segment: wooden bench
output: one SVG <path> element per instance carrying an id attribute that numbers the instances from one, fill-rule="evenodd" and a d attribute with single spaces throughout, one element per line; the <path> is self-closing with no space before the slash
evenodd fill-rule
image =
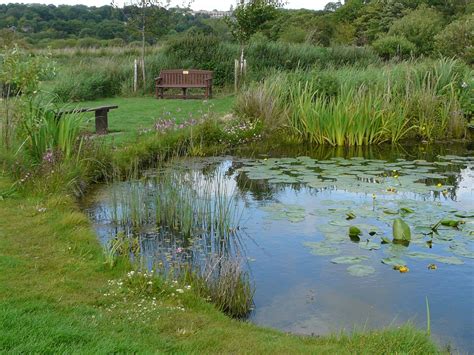
<path id="1" fill-rule="evenodd" d="M 95 112 L 95 128 L 97 134 L 108 134 L 108 114 L 109 110 L 118 108 L 118 105 L 111 105 L 109 106 L 103 106 L 95 108 L 81 108 L 63 111 L 58 112 L 57 117 L 59 118 L 65 114 L 80 113 L 91 112 Z"/>
<path id="2" fill-rule="evenodd" d="M 184 98 L 182 99 L 193 98 L 200 98 L 203 96 L 187 96 L 187 89 L 194 88 L 204 88 L 205 90 L 204 98 L 208 99 L 212 97 L 212 87 L 213 73 L 212 71 L 191 69 L 186 70 L 182 69 L 175 69 L 171 70 L 162 70 L 159 77 L 155 78 L 156 98 L 165 98 L 164 93 L 165 89 L 182 89 L 182 96 L 177 96 L 169 95 L 165 97 Z"/>

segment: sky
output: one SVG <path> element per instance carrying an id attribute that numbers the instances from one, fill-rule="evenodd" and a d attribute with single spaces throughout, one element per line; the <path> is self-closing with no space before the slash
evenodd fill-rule
<path id="1" fill-rule="evenodd" d="M 111 4 L 111 0 L 48 0 L 44 1 L 40 0 L 23 1 L 9 0 L 0 0 L 0 4 L 4 4 L 16 2 L 27 3 L 33 3 L 52 4 L 56 5 L 65 4 L 69 5 L 82 4 L 89 6 L 99 6 Z M 220 10 L 228 10 L 231 5 L 235 5 L 236 0 L 194 0 L 191 4 L 191 8 L 197 10 L 211 10 L 215 9 Z M 297 9 L 301 8 L 314 9 L 316 10 L 323 9 L 326 3 L 332 0 L 288 0 L 285 8 Z M 170 5 L 183 5 L 183 0 L 172 0 Z M 124 0 L 119 0 L 118 3 L 122 5 Z"/>

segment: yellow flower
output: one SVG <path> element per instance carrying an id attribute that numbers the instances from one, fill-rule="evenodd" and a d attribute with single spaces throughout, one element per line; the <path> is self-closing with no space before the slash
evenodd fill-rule
<path id="1" fill-rule="evenodd" d="M 437 187 L 442 187 L 442 185 L 443 184 L 439 183 L 438 182 Z"/>
<path id="2" fill-rule="evenodd" d="M 437 268 L 436 264 L 429 264 L 428 267 L 428 269 L 432 270 L 436 270 Z"/>
<path id="3" fill-rule="evenodd" d="M 399 272 L 402 273 L 407 273 L 409 270 L 409 268 L 405 266 L 402 266 L 399 268 Z"/>
<path id="4" fill-rule="evenodd" d="M 373 192 L 372 197 L 374 199 L 376 199 L 376 196 Z"/>

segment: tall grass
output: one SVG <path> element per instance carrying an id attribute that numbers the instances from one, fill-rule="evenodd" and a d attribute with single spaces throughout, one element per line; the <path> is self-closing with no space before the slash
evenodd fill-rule
<path id="1" fill-rule="evenodd" d="M 114 191 L 113 199 L 112 220 L 122 226 L 137 228 L 147 225 L 153 225 L 159 228 L 165 228 L 185 238 L 203 235 L 214 237 L 218 240 L 222 239 L 227 240 L 233 236 L 238 226 L 241 212 L 236 207 L 236 195 L 228 189 L 224 176 L 207 177 L 190 172 L 186 173 L 167 168 L 160 172 L 155 178 L 150 180 L 130 182 Z"/>
<path id="2" fill-rule="evenodd" d="M 242 269 L 241 261 L 237 258 L 228 258 L 217 255 L 211 255 L 206 260 L 204 267 L 197 269 L 189 269 L 181 274 L 182 282 L 191 285 L 198 295 L 210 301 L 221 311 L 234 318 L 245 318 L 253 308 L 253 301 L 254 289 L 250 282 L 248 273 Z"/>
<path id="3" fill-rule="evenodd" d="M 105 97 L 111 97 L 122 93 L 131 94 L 133 85 L 133 62 L 140 56 L 135 47 L 125 46 L 119 48 L 115 47 L 95 49 L 68 48 L 52 51 L 53 57 L 59 64 L 58 74 L 55 80 L 45 83 L 45 87 L 56 94 L 64 101 L 73 100 L 77 101 Z M 273 70 L 284 71 L 300 69 L 308 70 L 315 67 L 322 68 L 348 66 L 363 67 L 380 64 L 379 57 L 368 48 L 348 47 L 326 48 L 305 44 L 288 44 L 277 42 L 257 42 L 251 42 L 246 51 L 248 69 L 247 82 L 265 79 Z M 196 35 L 189 35 L 172 40 L 163 47 L 150 47 L 145 60 L 147 67 L 146 93 L 154 93 L 154 79 L 162 69 L 190 68 L 214 70 L 214 84 L 220 88 L 234 83 L 234 59 L 239 58 L 239 45 L 232 43 L 225 43 L 212 36 Z"/>
<path id="4" fill-rule="evenodd" d="M 22 111 L 22 117 L 20 123 L 20 136 L 23 140 L 19 149 L 24 149 L 34 162 L 39 163 L 46 159 L 51 161 L 58 158 L 56 155 L 59 154 L 61 159 L 67 160 L 73 158 L 77 158 L 80 156 L 82 141 L 79 136 L 80 130 L 84 121 L 82 115 L 75 113 L 67 115 L 58 116 L 58 111 L 49 103 L 44 103 L 34 99 L 27 102 Z"/>
<path id="5" fill-rule="evenodd" d="M 427 140 L 454 138 L 461 138 L 465 137 L 467 117 L 472 113 L 467 97 L 472 90 L 468 79 L 473 72 L 456 60 L 442 59 L 437 61 L 409 62 L 378 68 L 359 69 L 352 67 L 332 68 L 322 71 L 306 71 L 300 70 L 289 73 L 275 73 L 258 87 L 250 87 L 239 96 L 236 102 L 236 112 L 247 117 L 258 119 L 265 116 L 265 110 L 261 107 L 270 107 L 274 125 L 266 118 L 268 129 L 272 129 L 280 122 L 289 127 L 289 134 L 316 144 L 329 144 L 334 146 L 375 144 L 385 142 L 396 142 L 408 138 L 419 138 Z"/>

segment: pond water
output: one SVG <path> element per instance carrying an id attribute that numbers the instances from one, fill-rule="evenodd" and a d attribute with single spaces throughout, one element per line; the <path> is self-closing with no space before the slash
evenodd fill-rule
<path id="1" fill-rule="evenodd" d="M 429 302 L 432 333 L 437 342 L 459 352 L 474 352 L 474 156 L 467 146 L 460 145 L 360 150 L 332 150 L 270 149 L 235 152 L 235 156 L 179 159 L 159 169 L 147 171 L 142 179 L 102 186 L 86 205 L 102 243 L 106 244 L 119 233 L 139 235 L 142 258 L 150 269 L 157 263 L 185 257 L 192 263 L 201 263 L 209 254 L 224 253 L 242 258 L 255 287 L 254 308 L 249 317 L 252 322 L 296 333 L 322 335 L 340 331 L 365 330 L 397 325 L 410 321 L 420 328 L 426 328 L 426 298 Z M 193 237 L 177 233 L 162 224 L 172 218 L 162 212 L 171 202 L 184 199 L 215 201 L 211 204 L 202 203 L 191 213 L 201 215 L 199 225 L 203 232 L 197 234 L 190 228 L 187 233 Z M 221 233 L 219 227 L 201 216 L 208 210 L 221 211 L 220 219 L 228 219 L 226 242 L 213 240 L 209 234 Z M 402 244 L 393 244 L 393 221 L 399 217 L 411 227 L 411 242 Z M 354 225 L 362 234 L 354 238 L 349 238 L 349 229 Z M 394 265 L 407 265 L 408 273 L 395 270 Z M 180 192 L 175 188 L 179 185 L 188 186 Z M 177 207 L 182 210 L 190 207 L 183 203 Z M 168 175 L 166 182 L 158 176 Z"/>

